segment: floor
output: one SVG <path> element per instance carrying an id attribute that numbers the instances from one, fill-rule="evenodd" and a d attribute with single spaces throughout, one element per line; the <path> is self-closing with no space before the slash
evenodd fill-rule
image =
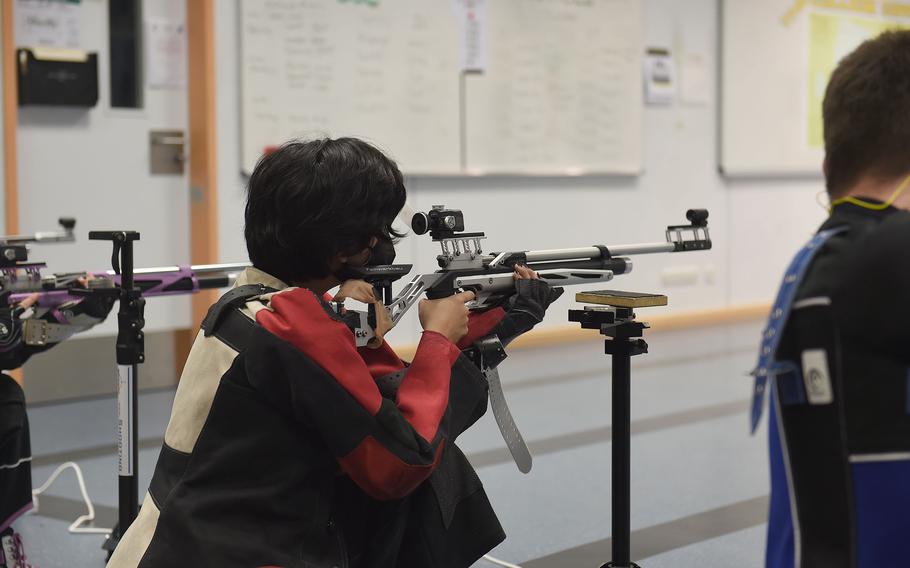
<path id="1" fill-rule="evenodd" d="M 760 324 L 756 322 L 682 332 L 650 332 L 650 352 L 632 360 L 632 557 L 644 568 L 758 568 L 762 565 L 768 489 L 765 432 L 749 436 L 747 414 L 750 380 L 746 373 L 753 366 Z M 610 559 L 610 452 L 611 446 L 609 361 L 599 340 L 550 348 L 516 351 L 500 368 L 510 408 L 535 457 L 532 473 L 523 476 L 512 462 L 490 413 L 460 439 L 460 444 L 478 470 L 509 537 L 491 555 L 526 568 L 598 567 Z M 36 486 L 44 481 L 59 463 L 77 461 L 85 473 L 88 491 L 97 508 L 97 526 L 111 526 L 116 516 L 115 399 L 107 398 L 32 407 L 30 411 L 35 459 L 33 473 Z M 17 522 L 16 527 L 23 535 L 31 564 L 41 568 L 103 567 L 102 535 L 68 535 L 67 525 L 84 511 L 73 472 L 66 472 L 43 498 L 40 511 Z M 140 395 L 140 488 L 147 486 L 165 428 L 174 392 L 165 390 Z M 481 560 L 475 568 L 496 566 Z"/>

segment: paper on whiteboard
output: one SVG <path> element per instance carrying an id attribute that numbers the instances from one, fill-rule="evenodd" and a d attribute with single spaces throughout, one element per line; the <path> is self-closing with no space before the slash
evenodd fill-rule
<path id="1" fill-rule="evenodd" d="M 488 49 L 487 45 L 488 23 L 486 0 L 452 0 L 458 25 L 458 29 L 460 57 L 462 71 L 471 72 L 482 72 L 486 70 L 488 62 Z"/>
<path id="2" fill-rule="evenodd" d="M 452 0 L 394 0 L 369 4 L 362 1 L 243 0 L 241 5 L 241 99 L 244 172 L 250 173 L 265 150 L 293 138 L 354 136 L 367 139 L 385 149 L 408 174 L 451 174 L 460 172 L 459 86 L 460 80 L 459 41 Z"/>
<path id="3" fill-rule="evenodd" d="M 643 2 L 639 0 L 584 1 L 492 0 L 487 3 L 489 22 L 489 65 L 483 74 L 465 76 L 465 128 L 466 171 L 472 174 L 571 175 L 611 173 L 634 175 L 641 171 L 642 85 Z"/>
<path id="4" fill-rule="evenodd" d="M 146 63 L 146 73 L 147 83 L 150 88 L 171 89 L 178 89 L 186 86 L 187 63 L 187 50 L 185 21 L 181 19 L 145 18 Z"/>
<path id="5" fill-rule="evenodd" d="M 15 6 L 15 41 L 17 46 L 32 47 L 76 48 L 81 47 L 82 8 L 80 0 L 17 0 Z"/>
<path id="6" fill-rule="evenodd" d="M 676 92 L 676 72 L 674 62 L 668 50 L 652 48 L 648 50 L 644 62 L 644 73 L 645 99 L 648 104 L 655 105 L 667 105 L 673 103 Z"/>

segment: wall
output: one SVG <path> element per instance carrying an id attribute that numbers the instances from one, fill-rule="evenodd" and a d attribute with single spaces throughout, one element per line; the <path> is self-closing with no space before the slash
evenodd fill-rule
<path id="1" fill-rule="evenodd" d="M 707 106 L 648 107 L 644 114 L 644 173 L 635 177 L 410 177 L 407 182 L 411 204 L 418 209 L 441 203 L 463 208 L 470 228 L 488 233 L 487 249 L 529 249 L 662 240 L 665 225 L 682 222 L 686 208 L 709 207 L 715 250 L 705 253 L 636 257 L 634 273 L 617 279 L 610 287 L 668 293 L 671 311 L 725 307 L 770 300 L 789 257 L 825 215 L 814 199 L 823 186 L 820 179 L 748 179 L 729 181 L 717 175 L 716 156 L 718 123 L 716 99 Z M 147 175 L 148 129 L 182 127 L 186 120 L 186 91 L 146 91 L 146 108 L 139 111 L 113 111 L 107 108 L 106 0 L 83 0 L 86 48 L 99 50 L 102 100 L 91 112 L 22 109 L 18 133 L 22 230 L 28 232 L 50 229 L 61 214 L 79 218 L 79 243 L 36 247 L 35 259 L 47 260 L 54 271 L 107 268 L 109 248 L 85 239 L 88 228 L 130 228 L 142 231 L 143 239 L 137 246 L 137 264 L 148 266 L 188 261 L 188 188 L 185 177 L 158 178 Z M 216 110 L 221 262 L 246 261 L 242 232 L 245 179 L 240 176 L 239 23 L 238 0 L 220 0 L 215 3 L 218 98 Z M 112 318 L 99 330 L 72 341 L 72 348 L 39 358 L 26 369 L 28 394 L 35 400 L 109 391 L 114 386 L 111 377 L 114 323 Z M 646 0 L 646 39 L 649 46 L 668 46 L 677 54 L 696 52 L 717 61 L 718 0 Z M 147 311 L 151 335 L 141 382 L 145 386 L 172 384 L 175 354 L 167 330 L 189 326 L 189 301 L 182 298 L 151 300 Z M 409 237 L 399 245 L 399 261 L 414 263 L 417 271 L 434 271 L 436 247 L 425 238 Z M 146 10 L 163 17 L 181 17 L 186 0 L 146 1 Z M 413 343 L 419 338 L 416 314 L 412 313 L 390 336 L 395 344 Z M 669 288 L 662 273 L 673 268 L 697 273 L 697 285 Z M 565 310 L 574 295 L 569 291 L 543 325 L 551 328 L 566 325 Z"/>
<path id="2" fill-rule="evenodd" d="M 800 245 L 826 215 L 816 203 L 816 194 L 823 189 L 821 178 L 725 180 L 717 173 L 718 112 L 716 95 L 710 104 L 692 107 L 679 103 L 667 108 L 647 107 L 645 114 L 644 174 L 636 177 L 592 177 L 572 178 L 494 177 L 408 178 L 409 201 L 418 210 L 442 203 L 463 209 L 470 229 L 486 231 L 488 249 L 532 249 L 663 240 L 663 226 L 683 222 L 686 208 L 707 207 L 711 212 L 710 226 L 716 249 L 708 253 L 637 257 L 634 273 L 616 280 L 610 287 L 668 293 L 671 311 L 722 307 L 770 300 L 791 252 Z M 242 235 L 243 183 L 240 171 L 239 106 L 239 27 L 237 1 L 218 3 L 216 13 L 218 41 L 217 50 L 221 240 L 222 261 L 246 258 Z M 683 53 L 698 53 L 708 57 L 712 70 L 718 57 L 718 0 L 646 0 L 646 45 L 669 47 L 678 58 Z M 417 270 L 434 271 L 436 247 L 425 238 L 409 237 L 399 247 L 399 260 L 414 263 Z M 698 285 L 667 288 L 661 274 L 668 269 L 698 272 Z M 393 332 L 392 341 L 406 343 L 417 340 L 416 323 L 412 318 Z M 568 292 L 544 325 L 565 325 L 565 310 L 574 295 Z"/>
<path id="3" fill-rule="evenodd" d="M 187 118 L 186 89 L 145 89 L 143 109 L 111 109 L 109 102 L 109 65 L 107 0 L 82 0 L 82 49 L 98 52 L 100 99 L 95 107 L 87 110 L 61 107 L 24 107 L 19 110 L 18 143 L 20 226 L 22 233 L 55 230 L 58 216 L 71 216 L 77 219 L 77 244 L 33 246 L 32 259 L 46 261 L 53 272 L 110 269 L 111 244 L 87 240 L 88 229 L 129 229 L 139 231 L 142 239 L 135 246 L 136 267 L 170 265 L 189 262 L 188 185 L 186 176 L 153 176 L 149 174 L 149 129 L 185 129 Z M 189 298 L 156 299 L 148 311 L 146 328 L 150 331 L 189 326 Z M 146 16 L 184 19 L 186 0 L 155 0 L 143 2 Z M 116 333 L 115 318 L 110 318 L 104 325 L 89 334 L 97 335 Z"/>
<path id="4" fill-rule="evenodd" d="M 23 233 L 54 230 L 59 216 L 77 217 L 77 243 L 32 246 L 31 260 L 46 261 L 51 272 L 110 269 L 111 243 L 89 241 L 87 236 L 90 229 L 127 229 L 140 231 L 141 239 L 134 245 L 137 268 L 189 262 L 189 190 L 186 176 L 153 176 L 149 174 L 149 129 L 186 129 L 187 99 L 186 88 L 161 90 L 144 88 L 144 108 L 135 110 L 111 109 L 109 102 L 109 67 L 107 0 L 82 0 L 82 48 L 99 53 L 99 103 L 91 109 L 35 107 L 19 109 L 18 144 L 20 227 Z M 114 350 L 115 313 L 103 324 L 55 349 L 52 353 L 34 358 L 25 366 L 25 386 L 28 399 L 33 402 L 114 392 L 116 385 Z M 190 326 L 190 306 L 189 297 L 150 299 L 146 312 L 146 362 L 140 373 L 140 385 L 144 388 L 174 384 L 175 345 L 171 329 Z M 145 0 L 145 14 L 155 18 L 184 19 L 186 0 Z"/>

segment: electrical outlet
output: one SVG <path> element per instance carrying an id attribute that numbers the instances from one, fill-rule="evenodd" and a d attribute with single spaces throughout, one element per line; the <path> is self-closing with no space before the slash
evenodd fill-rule
<path id="1" fill-rule="evenodd" d="M 699 278 L 701 271 L 697 265 L 691 265 L 687 266 L 671 267 L 661 271 L 660 275 L 662 285 L 668 287 L 674 287 L 693 286 L 698 284 Z"/>

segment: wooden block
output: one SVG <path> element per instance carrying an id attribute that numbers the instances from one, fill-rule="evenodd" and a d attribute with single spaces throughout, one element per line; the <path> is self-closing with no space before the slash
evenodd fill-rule
<path id="1" fill-rule="evenodd" d="M 638 308 L 660 306 L 665 306 L 669 303 L 667 296 L 663 295 L 643 293 L 609 290 L 598 291 L 582 292 L 576 294 L 576 302 L 583 303 L 605 305 L 628 308 Z"/>

